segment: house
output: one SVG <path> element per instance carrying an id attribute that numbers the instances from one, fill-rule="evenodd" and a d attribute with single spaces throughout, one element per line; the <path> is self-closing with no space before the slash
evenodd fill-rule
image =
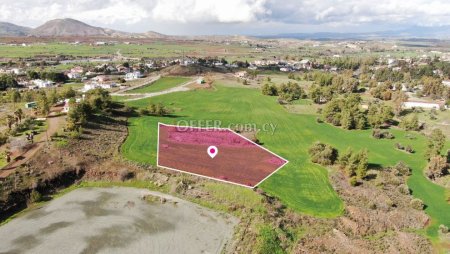
<path id="1" fill-rule="evenodd" d="M 446 107 L 444 102 L 433 102 L 415 101 L 408 101 L 403 103 L 403 108 L 408 109 L 416 108 L 431 109 L 439 109 L 443 107 Z"/>
<path id="2" fill-rule="evenodd" d="M 29 103 L 25 103 L 25 108 L 29 109 L 36 108 L 37 108 L 37 103 L 35 102 L 27 102 Z"/>
<path id="3" fill-rule="evenodd" d="M 39 88 L 48 88 L 53 86 L 54 82 L 47 80 L 35 79 L 37 80 L 32 80 L 32 83 Z"/>
<path id="4" fill-rule="evenodd" d="M 67 77 L 70 79 L 80 79 L 82 76 L 82 74 L 77 72 L 69 72 L 68 74 L 67 72 Z"/>
<path id="5" fill-rule="evenodd" d="M 70 103 L 71 105 L 70 100 L 72 99 L 65 99 L 64 101 L 64 105 L 62 111 L 60 112 L 67 113 L 70 111 Z M 76 102 L 77 104 L 81 102 L 82 98 L 76 98 L 75 100 L 75 104 Z"/>
<path id="6" fill-rule="evenodd" d="M 398 63 L 397 59 L 395 59 L 391 58 L 387 60 L 388 66 L 390 68 L 394 67 L 398 65 Z"/>
<path id="7" fill-rule="evenodd" d="M 82 74 L 84 71 L 83 67 L 79 66 L 77 66 L 73 68 L 69 71 L 72 73 L 77 73 Z"/>
<path id="8" fill-rule="evenodd" d="M 443 80 L 442 83 L 444 86 L 450 87 L 450 80 Z"/>
<path id="9" fill-rule="evenodd" d="M 312 65 L 312 64 L 308 59 L 304 59 L 302 60 L 296 64 L 299 68 L 300 69 L 311 69 Z"/>
<path id="10" fill-rule="evenodd" d="M 134 80 L 142 77 L 143 76 L 140 71 L 136 71 L 128 73 L 125 76 L 125 80 Z"/>
<path id="11" fill-rule="evenodd" d="M 290 72 L 291 70 L 291 68 L 289 67 L 281 67 L 280 70 L 282 72 Z"/>
<path id="12" fill-rule="evenodd" d="M 109 89 L 113 88 L 117 86 L 116 83 L 112 82 L 105 83 L 91 82 L 89 83 L 85 83 L 83 88 L 82 90 L 83 92 L 87 92 L 87 91 L 99 88 L 105 89 Z"/>
<path id="13" fill-rule="evenodd" d="M 205 83 L 205 81 L 203 77 L 201 77 L 197 79 L 197 84 L 201 84 L 200 85 Z"/>
<path id="14" fill-rule="evenodd" d="M 235 75 L 236 77 L 241 78 L 247 78 L 248 74 L 246 71 L 238 71 L 240 72 L 236 72 Z"/>

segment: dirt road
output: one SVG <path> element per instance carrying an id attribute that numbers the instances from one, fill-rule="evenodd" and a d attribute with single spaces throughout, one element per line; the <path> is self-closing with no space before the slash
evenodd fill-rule
<path id="1" fill-rule="evenodd" d="M 15 171 L 16 168 L 26 162 L 36 154 L 47 142 L 47 138 L 49 138 L 55 133 L 59 130 L 64 122 L 64 116 L 58 116 L 56 117 L 48 117 L 47 120 L 48 127 L 46 132 L 39 134 L 37 140 L 32 148 L 26 151 L 18 157 L 21 159 L 17 160 L 14 160 L 10 163 L 0 170 L 0 180 L 5 178 Z"/>

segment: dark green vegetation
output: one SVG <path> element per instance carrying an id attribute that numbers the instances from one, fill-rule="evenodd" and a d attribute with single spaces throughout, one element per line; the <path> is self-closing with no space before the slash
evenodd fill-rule
<path id="1" fill-rule="evenodd" d="M 169 89 L 177 86 L 189 81 L 189 78 L 177 77 L 163 77 L 158 80 L 148 85 L 131 90 L 128 91 L 128 93 L 148 93 L 157 92 Z"/>
<path id="2" fill-rule="evenodd" d="M 349 146 L 355 151 L 367 149 L 369 168 L 395 165 L 399 160 L 404 162 L 413 170 L 408 182 L 414 196 L 423 200 L 426 206 L 425 210 L 433 218 L 428 233 L 435 237 L 439 224 L 449 225 L 450 219 L 450 205 L 447 203 L 445 189 L 429 181 L 424 175 L 426 142 L 426 138 L 417 133 L 408 133 L 397 129 L 391 131 L 396 138 L 375 140 L 371 137 L 372 130 L 354 130 L 350 131 L 334 127 L 328 124 L 316 123 L 316 117 L 312 115 L 289 114 L 281 105 L 276 103 L 276 98 L 261 95 L 258 90 L 234 88 L 217 85 L 215 91 L 203 90 L 170 94 L 128 103 L 128 105 L 146 109 L 151 103 L 170 103 L 171 107 L 179 110 L 173 113 L 179 117 L 159 117 L 149 116 L 130 119 L 129 134 L 128 138 L 122 147 L 122 152 L 126 158 L 143 163 L 156 164 L 157 123 L 177 124 L 178 120 L 222 120 L 222 127 L 226 127 L 231 123 L 256 123 L 259 128 L 266 123 L 272 123 L 278 125 L 273 135 L 269 132 L 259 132 L 258 137 L 265 147 L 282 156 L 290 161 L 287 165 L 263 183 L 261 187 L 266 191 L 278 197 L 288 206 L 298 211 L 319 216 L 328 217 L 337 216 L 343 212 L 343 204 L 329 183 L 326 169 L 321 166 L 311 163 L 308 153 L 308 149 L 314 142 L 319 141 L 329 144 L 341 151 L 345 151 Z M 411 154 L 397 150 L 393 145 L 397 142 L 412 146 L 417 153 Z"/>

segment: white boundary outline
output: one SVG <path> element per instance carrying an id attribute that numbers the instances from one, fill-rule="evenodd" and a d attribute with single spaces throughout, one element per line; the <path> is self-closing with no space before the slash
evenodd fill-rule
<path id="1" fill-rule="evenodd" d="M 163 168 L 179 172 L 197 176 L 207 178 L 213 180 L 245 187 L 252 189 L 256 188 L 259 185 L 278 171 L 287 164 L 289 163 L 289 161 L 275 153 L 260 145 L 256 143 L 244 136 L 236 132 L 229 128 L 207 127 L 196 127 L 190 126 L 172 125 L 158 122 L 157 151 L 157 159 L 156 157 L 157 167 Z M 179 127 L 199 129 L 203 129 L 226 130 L 230 131 L 234 134 L 248 141 L 279 158 L 283 159 L 286 162 L 271 173 L 259 182 L 254 186 L 251 186 L 221 179 L 207 176 L 198 174 L 177 169 L 159 165 L 159 135 L 160 125 L 174 127 Z"/>

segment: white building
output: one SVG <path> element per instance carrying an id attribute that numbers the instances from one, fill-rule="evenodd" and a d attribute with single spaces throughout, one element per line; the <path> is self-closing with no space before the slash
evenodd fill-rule
<path id="1" fill-rule="evenodd" d="M 83 92 L 87 92 L 87 91 L 99 88 L 108 89 L 109 89 L 113 88 L 117 86 L 116 83 L 110 82 L 106 83 L 102 83 L 93 82 L 89 83 L 85 83 L 83 88 L 82 90 Z"/>
<path id="2" fill-rule="evenodd" d="M 408 109 L 416 108 L 431 109 L 440 109 L 441 107 L 445 107 L 445 104 L 441 102 L 432 102 L 414 101 L 408 101 L 403 103 L 403 108 Z"/>
<path id="3" fill-rule="evenodd" d="M 450 80 L 443 80 L 442 83 L 445 87 L 446 86 L 450 87 Z"/>
<path id="4" fill-rule="evenodd" d="M 35 79 L 37 80 L 32 80 L 32 83 L 39 88 L 49 88 L 53 86 L 54 82 L 47 80 Z"/>
<path id="5" fill-rule="evenodd" d="M 69 79 L 78 79 L 82 77 L 82 75 L 80 73 L 76 72 L 71 72 L 67 74 L 67 75 Z"/>
<path id="6" fill-rule="evenodd" d="M 140 71 L 136 71 L 128 73 L 125 76 L 125 80 L 134 80 L 142 77 L 143 76 Z"/>

